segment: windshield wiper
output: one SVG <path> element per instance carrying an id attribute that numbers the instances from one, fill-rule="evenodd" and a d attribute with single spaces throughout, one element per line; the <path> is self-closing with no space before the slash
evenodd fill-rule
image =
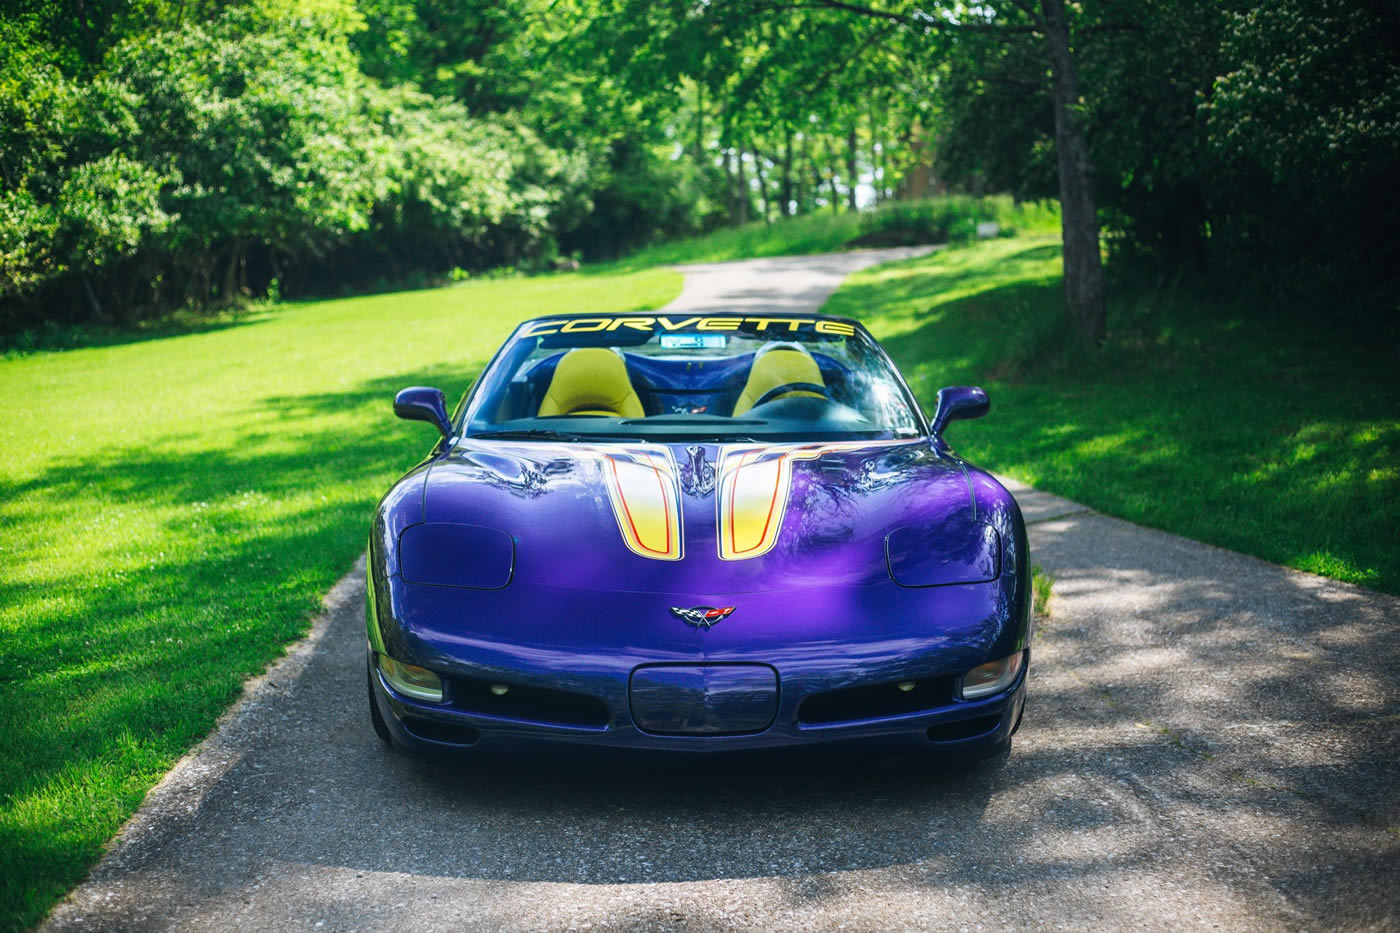
<path id="1" fill-rule="evenodd" d="M 587 435 L 540 428 L 530 428 L 528 429 L 508 429 L 480 432 L 468 435 L 469 439 L 530 439 L 580 441 L 587 441 L 611 435 Z"/>
<path id="2" fill-rule="evenodd" d="M 680 417 L 673 415 L 663 415 L 649 417 L 623 420 L 619 424 L 633 426 L 668 427 L 673 425 L 686 426 L 700 425 L 713 428 L 731 425 L 746 427 L 768 424 L 767 420 L 755 419 L 733 419 L 723 416 L 713 416 L 692 418 Z"/>

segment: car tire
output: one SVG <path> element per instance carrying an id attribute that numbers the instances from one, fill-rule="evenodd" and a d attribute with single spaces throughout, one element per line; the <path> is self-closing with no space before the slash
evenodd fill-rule
<path id="1" fill-rule="evenodd" d="M 378 706 L 374 682 L 373 659 L 372 651 L 367 658 L 367 693 L 371 723 L 378 738 L 387 746 L 392 746 L 392 740 L 390 732 Z"/>

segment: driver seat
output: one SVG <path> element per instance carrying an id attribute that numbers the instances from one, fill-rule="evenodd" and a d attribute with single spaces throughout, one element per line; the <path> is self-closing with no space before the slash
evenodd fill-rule
<path id="1" fill-rule="evenodd" d="M 539 417 L 566 415 L 588 415 L 629 418 L 645 418 L 645 411 L 627 373 L 626 364 L 618 353 L 608 348 L 571 348 L 558 362 L 537 413 Z"/>
<path id="2" fill-rule="evenodd" d="M 804 383 L 825 386 L 819 366 L 805 348 L 792 344 L 779 344 L 766 347 L 758 351 L 752 363 L 747 381 L 734 406 L 732 416 L 737 417 L 746 413 L 767 393 L 781 386 L 794 383 Z M 772 400 L 800 397 L 823 398 L 819 393 L 796 389 L 778 395 Z"/>

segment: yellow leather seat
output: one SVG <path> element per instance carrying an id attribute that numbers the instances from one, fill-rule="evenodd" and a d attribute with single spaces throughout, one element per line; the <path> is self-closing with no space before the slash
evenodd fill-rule
<path id="1" fill-rule="evenodd" d="M 784 345 L 760 350 L 753 360 L 747 382 L 734 407 L 732 415 L 737 417 L 746 413 L 767 393 L 786 384 L 803 383 L 825 386 L 819 366 L 806 350 L 796 346 Z M 820 393 L 804 390 L 795 390 L 781 394 L 770 400 L 800 397 L 824 398 Z"/>
<path id="2" fill-rule="evenodd" d="M 608 348 L 577 348 L 569 351 L 559 360 L 538 411 L 540 417 L 563 415 L 598 415 L 615 417 L 638 418 L 646 416 L 643 406 L 628 377 L 625 363 L 618 353 Z"/>

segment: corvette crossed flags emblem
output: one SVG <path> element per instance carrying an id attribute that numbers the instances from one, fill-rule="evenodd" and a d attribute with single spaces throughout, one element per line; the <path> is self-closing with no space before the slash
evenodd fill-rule
<path id="1" fill-rule="evenodd" d="M 670 607 L 670 611 L 675 617 L 696 628 L 708 630 L 715 624 L 732 614 L 736 607 L 720 607 L 701 606 L 692 608 Z"/>

